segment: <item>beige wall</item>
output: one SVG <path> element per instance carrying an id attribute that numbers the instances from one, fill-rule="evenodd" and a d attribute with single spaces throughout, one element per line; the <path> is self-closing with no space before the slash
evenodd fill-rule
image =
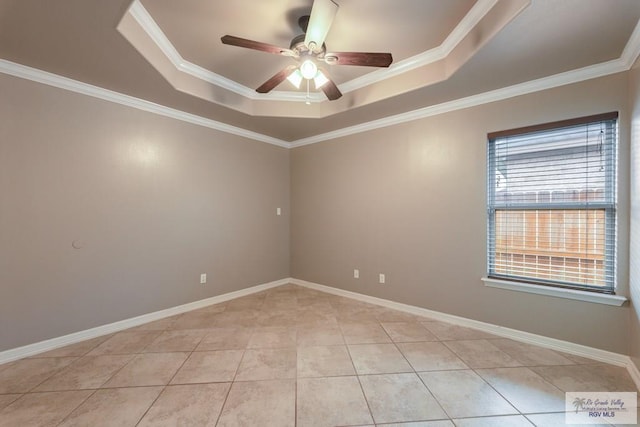
<path id="1" fill-rule="evenodd" d="M 615 110 L 621 112 L 618 292 L 640 298 L 640 268 L 632 261 L 629 290 L 629 131 L 632 127 L 632 202 L 639 204 L 640 100 L 640 72 L 625 73 L 309 146 L 287 150 L 15 78 L 0 75 L 0 351 L 290 276 L 604 349 L 640 357 L 638 308 L 621 308 L 488 288 L 479 280 L 485 272 L 485 156 L 487 132 Z M 631 255 L 639 260 L 638 210 L 632 210 Z M 201 272 L 209 273 L 208 285 L 197 283 Z M 387 274 L 387 285 L 377 284 L 377 273 Z M 632 90 L 632 109 L 627 109 L 629 82 Z M 361 279 L 352 279 L 353 268 L 360 268 Z M 283 217 L 275 216 L 275 208 L 283 207 Z M 74 239 L 83 246 L 79 250 L 72 247 Z M 289 217 L 289 196 L 294 210 Z"/>
<path id="2" fill-rule="evenodd" d="M 629 72 L 631 116 L 631 137 L 630 166 L 631 171 L 630 202 L 630 253 L 629 283 L 631 296 L 629 354 L 636 365 L 640 370 L 640 62 Z"/>
<path id="3" fill-rule="evenodd" d="M 289 277 L 289 150 L 253 141 L 16 78 L 0 75 L 0 351 L 282 278 Z M 199 285 L 199 274 L 207 272 L 209 284 Z M 71 248 L 74 239 L 84 246 L 80 249 Z M 283 216 L 275 216 L 277 206 L 283 208 Z"/>
<path id="4" fill-rule="evenodd" d="M 291 176 L 292 223 L 291 268 L 293 277 L 534 333 L 627 354 L 629 309 L 484 287 L 480 279 L 486 271 L 486 136 L 488 132 L 612 111 L 620 111 L 620 158 L 618 275 L 619 293 L 628 295 L 629 118 L 627 107 L 627 74 L 613 76 L 545 91 L 309 146 L 293 149 Z M 386 273 L 387 285 L 378 284 L 378 273 Z M 360 279 L 353 279 L 353 268 L 360 268 Z"/>

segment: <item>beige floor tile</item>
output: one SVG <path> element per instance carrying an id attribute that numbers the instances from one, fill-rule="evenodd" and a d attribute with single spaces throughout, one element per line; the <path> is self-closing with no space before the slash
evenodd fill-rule
<path id="1" fill-rule="evenodd" d="M 559 352 L 562 356 L 570 360 L 576 364 L 600 364 L 601 362 L 594 359 L 592 359 L 575 355 L 562 352 Z"/>
<path id="2" fill-rule="evenodd" d="M 559 353 L 552 350 L 512 340 L 508 339 L 497 339 L 489 341 L 495 346 L 509 355 L 520 363 L 525 366 L 560 365 L 571 365 L 575 363 Z"/>
<path id="3" fill-rule="evenodd" d="M 526 415 L 526 418 L 537 427 L 563 427 L 567 425 L 565 421 L 566 413 L 550 413 L 548 414 L 538 414 Z M 589 424 L 588 426 L 576 424 L 572 424 L 571 427 L 611 427 L 611 424 Z"/>
<path id="4" fill-rule="evenodd" d="M 437 341 L 437 337 L 430 332 L 421 324 L 417 322 L 388 322 L 386 323 L 382 323 L 382 326 L 390 337 L 395 342 L 414 342 Z"/>
<path id="5" fill-rule="evenodd" d="M 337 317 L 330 308 L 327 312 L 317 308 L 302 307 L 304 308 L 298 308 L 296 316 L 296 325 L 317 326 L 321 326 L 338 325 Z"/>
<path id="6" fill-rule="evenodd" d="M 341 329 L 337 326 L 308 326 L 298 327 L 297 332 L 297 345 L 301 347 L 308 346 L 342 345 L 344 342 Z"/>
<path id="7" fill-rule="evenodd" d="M 0 410 L 7 406 L 22 396 L 22 394 L 2 394 L 4 395 L 0 395 Z"/>
<path id="8" fill-rule="evenodd" d="M 453 421 L 420 418 L 431 400 L 417 398 L 423 386 L 443 408 L 454 411 L 458 425 L 521 425 L 518 409 L 535 425 L 564 425 L 564 413 L 527 413 L 563 409 L 563 391 L 635 391 L 635 386 L 626 369 L 465 328 L 297 286 L 287 285 L 75 344 L 12 363 L 0 365 L 0 426 L 58 425 L 61 421 L 73 425 L 104 425 L 110 422 L 134 426 L 133 418 L 146 417 L 140 425 L 214 425 L 221 413 L 221 425 L 294 425 L 296 418 L 295 407 L 298 396 L 298 425 L 342 425 L 373 426 L 374 422 L 362 390 L 364 386 L 379 426 L 430 427 L 453 427 Z M 134 411 L 148 405 L 142 392 L 164 389 L 146 415 Z M 122 404 L 126 411 L 110 410 L 118 398 L 130 394 Z M 451 348 L 459 352 L 477 370 L 473 372 Z M 416 377 L 414 371 L 419 372 L 420 384 L 403 379 Z M 391 400 L 383 396 L 406 396 Z M 362 386 L 355 373 L 362 375 Z M 502 367 L 514 363 L 521 367 Z M 296 396 L 296 373 L 299 381 Z"/>
<path id="9" fill-rule="evenodd" d="M 344 345 L 339 346 L 328 346 L 300 347 L 297 351 L 297 378 L 312 377 L 356 375 L 349 353 Z"/>
<path id="10" fill-rule="evenodd" d="M 29 391 L 77 359 L 76 357 L 62 357 L 60 358 L 22 359 L 6 365 L 5 369 L 0 372 L 0 394 L 23 393 Z"/>
<path id="11" fill-rule="evenodd" d="M 86 356 L 77 360 L 47 380 L 36 388 L 36 391 L 56 391 L 69 390 L 96 389 L 100 387 L 132 359 L 135 355 L 106 355 L 102 356 Z"/>
<path id="12" fill-rule="evenodd" d="M 241 311 L 249 309 L 252 310 L 260 310 L 264 302 L 265 296 L 247 296 L 239 298 L 226 302 L 226 307 L 225 311 Z"/>
<path id="13" fill-rule="evenodd" d="M 387 334 L 380 324 L 376 323 L 340 323 L 340 327 L 343 333 L 344 339 L 347 344 L 359 344 L 382 343 L 388 343 L 392 342 Z"/>
<path id="14" fill-rule="evenodd" d="M 260 326 L 274 326 L 289 327 L 293 328 L 297 326 L 297 312 L 291 308 L 278 308 L 276 307 L 271 309 L 263 310 L 257 318 L 255 323 Z M 286 307 L 286 305 L 282 306 Z"/>
<path id="15" fill-rule="evenodd" d="M 457 427 L 532 427 L 532 425 L 523 415 L 513 415 L 509 416 L 486 417 L 478 418 L 454 419 L 453 421 Z"/>
<path id="16" fill-rule="evenodd" d="M 47 357 L 62 357 L 83 356 L 111 337 L 112 335 L 110 334 L 69 345 L 52 350 L 34 356 L 38 358 Z"/>
<path id="17" fill-rule="evenodd" d="M 640 392 L 626 368 L 611 365 L 602 363 L 604 364 L 588 366 L 593 374 L 601 381 L 604 387 L 609 391 L 621 391 Z"/>
<path id="18" fill-rule="evenodd" d="M 203 329 L 213 328 L 220 326 L 220 316 L 223 312 L 197 310 L 197 311 L 188 312 L 183 314 L 171 324 L 168 330 Z"/>
<path id="19" fill-rule="evenodd" d="M 548 366 L 542 367 L 532 367 L 531 369 L 540 375 L 546 380 L 557 387 L 566 392 L 607 391 L 637 391 L 634 384 L 625 368 L 601 364 L 599 365 Z"/>
<path id="20" fill-rule="evenodd" d="M 517 414 L 517 411 L 488 384 L 472 371 L 468 370 L 428 372 L 418 374 L 443 408 L 450 417 L 457 418 Z"/>
<path id="21" fill-rule="evenodd" d="M 400 322 L 413 323 L 427 320 L 426 318 L 397 310 L 383 308 L 381 312 L 377 314 L 377 318 L 381 323 L 390 322 Z"/>
<path id="22" fill-rule="evenodd" d="M 565 410 L 565 393 L 545 380 L 539 375 L 527 368 L 499 368 L 497 369 L 484 369 L 476 370 L 476 372 L 514 406 L 522 413 L 533 413 L 560 412 Z"/>
<path id="23" fill-rule="evenodd" d="M 449 348 L 471 368 L 483 368 L 512 367 L 521 366 L 523 365 L 508 354 L 504 352 L 487 340 L 462 340 L 458 341 L 448 341 L 443 343 Z"/>
<path id="24" fill-rule="evenodd" d="M 371 374 L 394 373 L 413 372 L 412 368 L 394 344 L 361 344 L 359 345 L 352 345 L 348 346 L 351 357 L 356 370 L 359 375 Z"/>
<path id="25" fill-rule="evenodd" d="M 146 414 L 137 427 L 214 426 L 215 426 L 230 387 L 231 383 L 220 383 L 216 384 L 200 384 L 167 386 Z"/>
<path id="26" fill-rule="evenodd" d="M 168 384 L 174 375 L 182 365 L 187 358 L 188 353 L 148 353 L 138 355 L 125 366 L 104 385 L 104 388 L 164 385 Z"/>
<path id="27" fill-rule="evenodd" d="M 217 382 L 228 382 L 233 381 L 244 352 L 243 350 L 218 350 L 220 351 L 202 352 L 193 352 L 174 377 L 170 383 L 174 384 L 202 383 Z"/>
<path id="28" fill-rule="evenodd" d="M 397 423 L 392 423 L 378 424 L 379 427 L 455 427 L 452 421 L 448 420 L 440 420 L 436 421 L 425 421 L 419 422 Z"/>
<path id="29" fill-rule="evenodd" d="M 297 388 L 297 426 L 314 427 L 370 424 L 374 423 L 357 377 L 340 377 L 320 378 L 298 379 Z"/>
<path id="30" fill-rule="evenodd" d="M 155 340 L 161 333 L 160 331 L 123 331 L 114 335 L 96 347 L 86 355 L 92 356 L 114 354 L 130 354 L 139 353 L 143 351 L 145 347 Z"/>
<path id="31" fill-rule="evenodd" d="M 211 328 L 202 340 L 195 351 L 227 350 L 240 349 L 246 349 L 252 334 L 252 328 L 221 327 L 219 328 Z"/>
<path id="32" fill-rule="evenodd" d="M 379 311 L 374 309 L 338 309 L 336 313 L 336 318 L 339 324 L 346 323 L 369 323 L 378 324 L 379 322 L 378 317 Z"/>
<path id="33" fill-rule="evenodd" d="M 467 365 L 448 348 L 443 343 L 437 342 L 422 342 L 418 343 L 398 343 L 397 346 L 412 366 L 417 371 L 430 371 L 445 370 L 468 369 Z"/>
<path id="34" fill-rule="evenodd" d="M 163 331 L 171 327 L 176 320 L 180 318 L 181 314 L 153 321 L 129 329 L 126 331 Z"/>
<path id="35" fill-rule="evenodd" d="M 304 298 L 297 297 L 297 309 L 299 313 L 302 311 L 310 311 L 328 315 L 334 315 L 338 314 L 334 308 L 328 300 L 317 298 Z"/>
<path id="36" fill-rule="evenodd" d="M 128 426 L 135 426 L 162 391 L 162 387 L 136 387 L 128 388 L 98 390 L 88 399 L 68 416 L 59 427 L 74 427 L 97 426 L 105 427 Z"/>
<path id="37" fill-rule="evenodd" d="M 370 375 L 360 376 L 360 381 L 374 419 L 375 423 L 403 422 L 427 420 L 447 419 L 448 417 L 415 373 L 401 374 Z"/>
<path id="38" fill-rule="evenodd" d="M 440 340 L 446 341 L 451 340 L 463 340 L 484 339 L 499 338 L 499 337 L 474 329 L 455 325 L 444 322 L 436 321 L 426 321 L 421 323 Z"/>
<path id="39" fill-rule="evenodd" d="M 84 390 L 86 391 L 70 391 L 26 394 L 0 411 L 0 427 L 15 427 L 56 426 L 70 413 L 91 395 L 93 391 Z"/>
<path id="40" fill-rule="evenodd" d="M 197 330 L 172 330 L 163 332 L 151 343 L 144 349 L 144 352 L 190 352 L 194 350 L 209 331 L 205 329 L 201 329 Z"/>
<path id="41" fill-rule="evenodd" d="M 237 372 L 236 381 L 249 381 L 275 379 L 292 379 L 296 377 L 296 349 L 250 349 L 245 351 L 244 357 Z"/>
<path id="42" fill-rule="evenodd" d="M 296 386 L 294 380 L 271 380 L 273 381 L 237 382 L 233 383 L 216 427 L 258 426 L 265 427 L 286 427 L 295 425 Z"/>
<path id="43" fill-rule="evenodd" d="M 256 327 L 246 348 L 279 348 L 296 347 L 296 328 L 292 327 Z"/>

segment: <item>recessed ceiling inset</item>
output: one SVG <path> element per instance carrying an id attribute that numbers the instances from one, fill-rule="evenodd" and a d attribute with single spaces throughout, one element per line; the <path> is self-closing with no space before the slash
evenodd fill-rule
<path id="1" fill-rule="evenodd" d="M 187 0 L 176 9 L 175 3 L 164 0 L 143 0 L 151 12 L 139 0 L 135 0 L 118 25 L 118 30 L 176 90 L 255 116 L 321 118 L 373 103 L 446 80 L 529 4 L 529 0 L 502 2 L 495 0 L 455 0 L 444 2 L 404 0 L 425 13 L 410 21 L 390 18 L 384 22 L 386 32 L 368 26 L 368 19 L 385 19 L 384 9 L 389 7 L 389 1 L 371 0 L 364 11 L 352 2 L 336 0 L 340 7 L 326 39 L 326 44 L 338 52 L 393 52 L 394 62 L 390 67 L 379 69 L 367 66 L 331 67 L 330 76 L 322 72 L 327 80 L 324 91 L 337 101 L 327 102 L 327 97 L 320 92 L 307 92 L 303 84 L 299 91 L 292 85 L 281 85 L 286 91 L 272 90 L 298 68 L 287 67 L 279 56 L 254 52 L 249 59 L 241 49 L 231 49 L 227 46 L 212 47 L 213 63 L 190 47 L 201 40 L 189 41 L 170 24 L 182 20 L 175 16 L 183 9 L 190 13 L 206 11 L 219 24 L 211 28 L 207 38 L 215 34 L 218 45 L 225 34 L 237 34 L 247 41 L 264 40 L 264 45 L 276 47 L 288 44 L 293 30 L 279 27 L 269 30 L 272 21 L 253 18 L 244 29 L 235 29 L 218 15 L 233 15 L 233 10 L 247 10 L 236 3 Z M 423 43 L 425 50 L 416 52 L 416 42 L 409 51 L 403 38 L 432 25 L 440 29 L 438 34 L 425 33 L 432 38 Z M 282 15 L 297 13 L 298 18 L 309 13 L 309 2 L 301 0 L 271 2 L 263 12 L 278 15 L 272 10 L 278 5 L 300 4 L 300 8 L 278 11 Z M 189 56 L 200 60 L 200 65 L 186 60 L 151 14 L 156 14 L 169 34 L 176 39 L 176 44 L 189 51 Z M 336 55 L 338 61 L 361 66 L 368 56 Z M 322 59 L 330 60 L 322 42 L 316 54 Z M 428 18 L 448 16 L 448 25 L 442 25 Z M 264 87 L 264 75 L 256 72 L 256 68 L 273 76 Z M 248 15 L 240 13 L 233 23 L 241 22 Z M 307 38 L 304 33 L 293 39 L 302 42 Z M 256 67 L 256 56 L 262 55 L 259 60 L 264 66 Z M 243 45 L 236 36 L 230 44 Z M 236 74 L 226 72 L 231 63 Z M 372 55 L 376 59 L 390 59 L 386 56 Z M 401 5 L 394 2 L 394 8 L 401 9 Z M 256 86 L 266 93 L 256 93 Z M 366 13 L 371 8 L 379 13 Z M 397 16 L 387 10 L 387 16 Z M 307 101 L 309 105 L 295 105 Z M 285 52 L 294 50 L 291 45 Z"/>

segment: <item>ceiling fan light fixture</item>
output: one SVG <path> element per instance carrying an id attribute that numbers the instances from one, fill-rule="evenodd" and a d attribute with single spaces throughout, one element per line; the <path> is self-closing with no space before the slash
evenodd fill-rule
<path id="1" fill-rule="evenodd" d="M 318 71 L 315 77 L 314 76 L 315 89 L 319 89 L 326 84 L 329 80 L 321 71 Z"/>
<path id="2" fill-rule="evenodd" d="M 308 59 L 307 58 L 300 66 L 299 70 L 301 74 L 305 79 L 310 80 L 314 78 L 317 75 L 318 71 L 317 66 L 312 60 Z"/>
<path id="3" fill-rule="evenodd" d="M 287 80 L 294 86 L 298 89 L 300 88 L 302 80 L 303 80 L 303 76 L 299 68 L 294 71 L 287 78 Z"/>

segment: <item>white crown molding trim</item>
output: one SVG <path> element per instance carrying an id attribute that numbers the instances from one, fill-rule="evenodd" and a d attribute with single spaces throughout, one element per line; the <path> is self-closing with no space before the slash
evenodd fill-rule
<path id="1" fill-rule="evenodd" d="M 297 92 L 291 92 L 277 91 L 266 94 L 259 94 L 252 89 L 188 61 L 183 58 L 139 0 L 135 0 L 131 5 L 129 9 L 130 14 L 169 60 L 176 69 L 187 74 L 245 97 L 252 100 L 287 101 L 298 102 L 302 99 L 307 100 L 306 94 L 301 94 Z M 309 96 L 309 102 L 320 102 L 326 99 L 321 93 L 314 93 Z"/>
<path id="2" fill-rule="evenodd" d="M 620 58 L 624 63 L 626 65 L 626 69 L 631 69 L 634 64 L 636 60 L 640 55 L 640 19 L 636 25 L 622 53 Z"/>
<path id="3" fill-rule="evenodd" d="M 135 0 L 129 8 L 129 12 L 142 28 L 176 68 L 195 77 L 253 100 L 286 101 L 296 102 L 300 100 L 300 94 L 296 92 L 277 91 L 266 94 L 259 94 L 250 88 L 190 62 L 184 59 L 139 0 Z M 499 0 L 478 0 L 442 43 L 438 46 L 396 63 L 385 69 L 379 69 L 339 85 L 339 88 L 344 94 L 430 64 L 447 57 L 453 50 L 473 29 L 480 21 L 496 4 Z M 321 93 L 314 93 L 309 96 L 309 102 L 321 102 L 327 99 Z M 306 93 L 302 96 L 306 100 Z"/>
<path id="4" fill-rule="evenodd" d="M 408 122 L 462 109 L 481 105 L 531 93 L 626 71 L 630 69 L 640 54 L 640 20 L 626 45 L 620 58 L 618 59 L 507 87 L 399 114 L 326 133 L 296 140 L 291 142 L 272 137 L 185 112 L 81 82 L 40 70 L 0 59 L 0 73 L 6 74 L 112 102 L 228 133 L 286 148 L 294 148 Z"/>
<path id="5" fill-rule="evenodd" d="M 311 289 L 364 302 L 381 306 L 419 316 L 423 316 L 428 318 L 478 330 L 514 340 L 547 348 L 627 368 L 638 389 L 640 389 L 640 374 L 629 356 L 553 338 L 470 319 L 388 300 L 298 279 L 292 278 L 289 283 Z"/>
<path id="6" fill-rule="evenodd" d="M 454 49 L 473 29 L 480 21 L 496 4 L 498 0 L 479 0 L 474 5 L 442 43 L 441 45 L 393 64 L 389 67 L 385 69 L 379 69 L 341 84 L 339 88 L 344 94 L 364 87 L 399 75 L 430 64 L 446 58 Z"/>
<path id="7" fill-rule="evenodd" d="M 32 356 L 61 347 L 127 329 L 172 316 L 256 293 L 290 283 L 290 279 L 287 278 L 254 286 L 244 289 L 177 306 L 97 327 L 36 343 L 0 352 L 0 365 L 22 358 Z"/>
<path id="8" fill-rule="evenodd" d="M 503 100 L 531 93 L 580 82 L 621 72 L 626 71 L 631 67 L 626 60 L 618 59 L 582 68 L 527 82 L 455 100 L 442 103 L 364 123 L 317 135 L 292 141 L 289 145 L 293 148 L 325 141 L 421 119 L 463 109 Z"/>
<path id="9" fill-rule="evenodd" d="M 0 59 L 0 73 L 6 74 L 81 94 L 130 107 L 171 118 L 220 131 L 286 148 L 291 145 L 286 141 L 203 117 L 134 97 L 74 80 L 44 71 Z"/>

